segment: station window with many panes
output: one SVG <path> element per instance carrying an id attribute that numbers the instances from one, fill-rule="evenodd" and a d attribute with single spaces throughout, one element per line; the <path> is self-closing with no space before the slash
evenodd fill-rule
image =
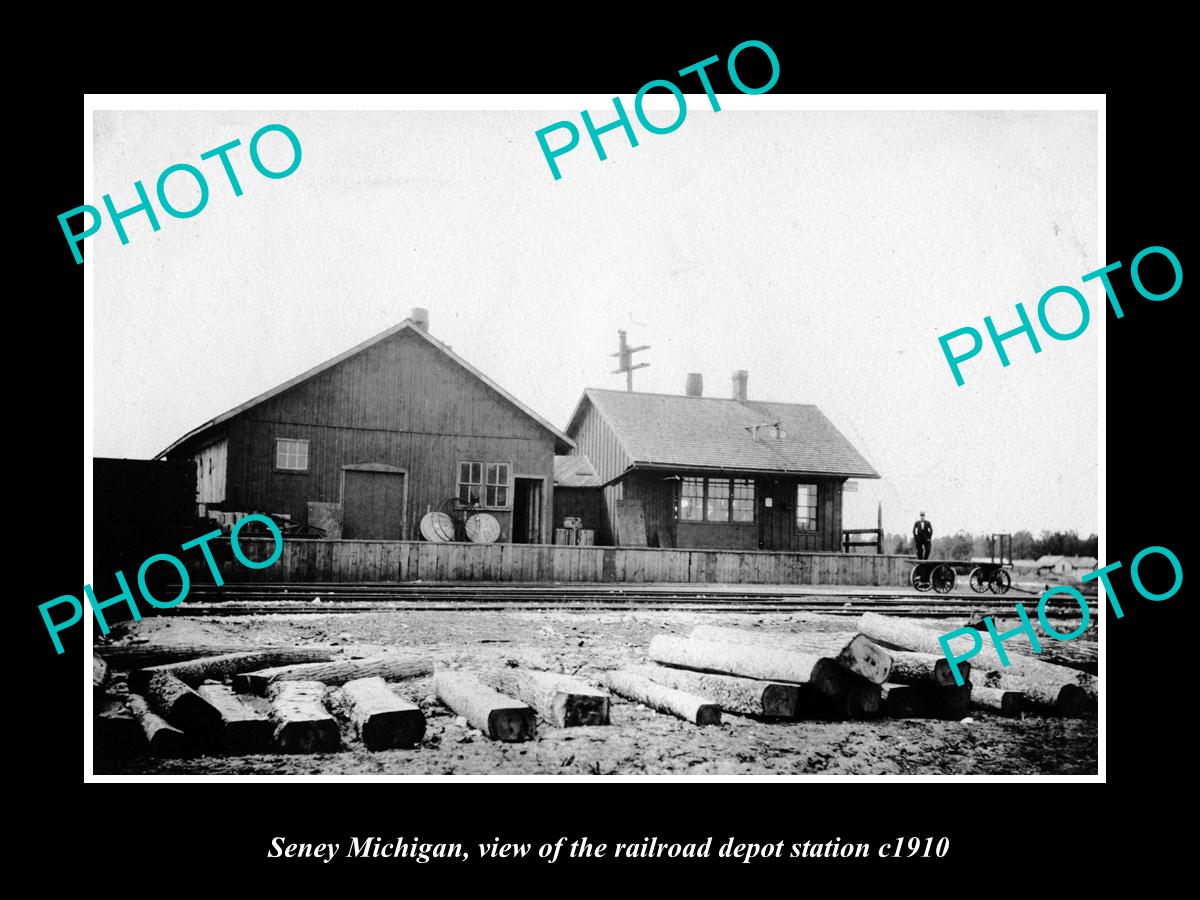
<path id="1" fill-rule="evenodd" d="M 718 523 L 743 523 L 755 521 L 755 485 L 752 479 L 686 477 L 681 479 L 678 517 L 680 521 L 688 521 Z"/>

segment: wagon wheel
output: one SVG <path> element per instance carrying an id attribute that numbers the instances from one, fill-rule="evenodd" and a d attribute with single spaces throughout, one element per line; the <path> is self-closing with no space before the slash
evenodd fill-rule
<path id="1" fill-rule="evenodd" d="M 913 588 L 919 591 L 924 592 L 930 590 L 931 586 L 929 578 L 929 566 L 920 563 L 914 565 L 910 577 L 910 582 Z"/>
<path id="2" fill-rule="evenodd" d="M 954 588 L 956 580 L 956 573 L 951 565 L 941 564 L 934 569 L 931 578 L 933 590 L 941 594 L 949 593 Z"/>
<path id="3" fill-rule="evenodd" d="M 1003 594 L 1007 592 L 1011 584 L 1011 578 L 1008 572 L 1003 569 L 998 569 L 993 576 L 989 587 L 991 591 L 996 594 Z"/>
<path id="4" fill-rule="evenodd" d="M 982 567 L 976 567 L 971 570 L 969 577 L 970 588 L 977 593 L 983 593 L 988 590 L 989 580 L 986 576 Z"/>

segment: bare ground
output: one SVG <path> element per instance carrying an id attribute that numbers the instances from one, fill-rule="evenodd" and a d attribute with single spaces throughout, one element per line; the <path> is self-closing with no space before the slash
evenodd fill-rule
<path id="1" fill-rule="evenodd" d="M 96 767 L 103 774 L 379 774 L 409 775 L 646 774 L 1095 774 L 1097 770 L 1097 721 L 1037 717 L 1010 720 L 974 710 L 969 722 L 887 718 L 871 722 L 762 722 L 727 714 L 721 725 L 701 728 L 614 696 L 610 726 L 556 729 L 541 721 L 537 742 L 506 744 L 490 741 L 434 699 L 430 677 L 395 683 L 395 690 L 421 704 L 428 721 L 423 743 L 413 750 L 367 751 L 343 722 L 344 752 L 312 755 L 201 756 L 182 760 L 132 759 Z M 335 644 L 354 656 L 412 648 L 432 655 L 439 665 L 477 670 L 510 665 L 567 672 L 597 684 L 604 670 L 647 661 L 646 648 L 655 633 L 686 633 L 699 623 L 782 630 L 835 630 L 852 628 L 853 618 L 833 619 L 807 614 L 750 614 L 667 612 L 389 612 L 259 616 L 203 619 L 166 615 L 128 624 L 123 639 L 144 638 L 163 644 L 207 639 L 268 645 Z M 1057 659 L 1094 669 L 1095 642 L 1084 639 L 1046 647 Z M 930 620 L 929 625 L 943 631 L 963 623 Z"/>

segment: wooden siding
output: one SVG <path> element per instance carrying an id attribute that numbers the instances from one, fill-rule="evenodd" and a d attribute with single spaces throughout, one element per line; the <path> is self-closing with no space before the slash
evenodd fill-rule
<path id="1" fill-rule="evenodd" d="M 407 471 L 408 497 L 403 538 L 416 538 L 421 516 L 457 492 L 457 463 L 466 460 L 509 463 L 511 472 L 541 477 L 552 483 L 555 436 L 417 335 L 402 331 L 237 416 L 228 423 L 228 462 L 225 509 L 291 514 L 294 521 L 306 522 L 308 502 L 342 502 L 342 474 L 344 466 L 380 464 Z M 309 440 L 309 469 L 304 473 L 275 470 L 275 442 L 278 437 Z M 512 490 L 508 510 L 488 510 L 501 524 L 501 541 L 510 540 Z M 544 504 L 542 534 L 550 533 L 552 506 Z"/>
<path id="2" fill-rule="evenodd" d="M 266 570 L 249 570 L 232 559 L 227 539 L 212 541 L 225 579 L 230 582 L 404 582 L 409 581 L 705 583 L 873 585 L 897 587 L 907 585 L 913 559 L 903 556 L 832 553 L 800 553 L 502 544 L 485 545 L 404 541 L 286 540 L 281 558 Z M 239 538 L 239 546 L 250 559 L 265 560 L 275 546 L 271 538 Z M 196 582 L 212 583 L 205 560 L 188 558 Z"/>
<path id="3" fill-rule="evenodd" d="M 574 452 L 588 457 L 602 483 L 608 482 L 626 470 L 630 463 L 629 457 L 620 445 L 613 431 L 598 413 L 589 400 L 575 431 L 571 436 L 578 446 Z M 612 545 L 617 531 L 615 516 L 616 501 L 625 497 L 622 483 L 606 487 L 603 492 L 603 520 L 595 537 L 597 544 Z"/>
<path id="4" fill-rule="evenodd" d="M 194 457 L 197 467 L 197 491 L 196 502 L 202 504 L 220 504 L 225 500 L 228 441 L 224 437 L 198 451 Z"/>

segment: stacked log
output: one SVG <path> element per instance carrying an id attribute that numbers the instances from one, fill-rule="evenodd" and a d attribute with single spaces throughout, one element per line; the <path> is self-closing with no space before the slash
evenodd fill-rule
<path id="1" fill-rule="evenodd" d="M 491 739 L 506 742 L 518 742 L 536 738 L 536 712 L 531 706 L 492 689 L 471 673 L 461 671 L 439 670 L 434 675 L 435 692 L 442 702 Z"/>
<path id="2" fill-rule="evenodd" d="M 605 682 L 615 693 L 662 712 L 669 713 L 697 725 L 719 725 L 721 721 L 721 707 L 707 698 L 660 684 L 634 672 L 624 670 L 607 672 Z"/>
<path id="3" fill-rule="evenodd" d="M 298 647 L 294 648 L 266 648 L 258 650 L 240 651 L 173 662 L 132 670 L 129 674 L 128 683 L 131 691 L 143 692 L 151 677 L 158 672 L 168 672 L 192 687 L 198 687 L 207 680 L 221 681 L 239 674 L 269 668 L 301 663 L 328 662 L 334 658 L 330 647 Z"/>
<path id="4" fill-rule="evenodd" d="M 610 695 L 576 678 L 562 674 L 518 668 L 490 672 L 483 676 L 486 683 L 498 691 L 519 699 L 532 706 L 543 719 L 557 727 L 600 726 L 609 724 Z"/>
<path id="5" fill-rule="evenodd" d="M 1002 666 L 988 638 L 984 637 L 985 647 L 970 660 L 974 681 L 985 687 L 995 687 L 1022 693 L 1026 702 L 1039 710 L 1066 716 L 1093 715 L 1098 706 L 1096 677 L 1088 673 L 1009 652 L 1010 666 Z M 944 656 L 939 640 L 940 632 L 910 622 L 873 613 L 863 613 L 858 622 L 859 631 L 885 646 Z M 951 641 L 951 649 L 962 653 L 970 648 L 971 641 L 964 634 Z"/>
<path id="6" fill-rule="evenodd" d="M 225 685 L 200 685 L 196 692 L 221 715 L 220 736 L 220 746 L 227 752 L 235 754 L 265 753 L 271 748 L 275 727 L 266 714 L 256 709 Z"/>
<path id="7" fill-rule="evenodd" d="M 283 753 L 309 753 L 334 752 L 340 748 L 340 736 L 336 722 L 328 712 L 324 703 L 326 688 L 324 684 L 314 681 L 288 680 L 272 684 L 268 692 L 271 702 L 270 717 L 275 724 L 274 748 Z"/>
<path id="8" fill-rule="evenodd" d="M 796 717 L 800 698 L 801 686 L 660 666 L 628 666 L 625 671 L 665 686 L 711 699 L 724 711 L 752 717 L 792 719 Z"/>
<path id="9" fill-rule="evenodd" d="M 652 640 L 649 650 L 650 658 L 665 666 L 739 677 L 800 685 L 797 714 L 807 718 L 870 718 L 880 714 L 881 702 L 878 685 L 843 667 L 836 659 L 802 651 L 747 641 L 719 641 L 659 635 Z"/>
<path id="10" fill-rule="evenodd" d="M 146 698 L 154 711 L 174 726 L 178 728 L 199 744 L 208 745 L 218 742 L 222 725 L 222 713 L 196 691 L 168 672 L 160 672 L 151 677 L 146 688 Z"/>
<path id="11" fill-rule="evenodd" d="M 834 660 L 847 670 L 859 675 L 873 683 L 881 684 L 888 680 L 892 665 L 892 658 L 888 651 L 858 632 L 794 633 L 751 630 L 701 624 L 692 630 L 691 637 L 703 640 L 738 642 L 799 652 Z"/>
<path id="12" fill-rule="evenodd" d="M 414 746 L 420 743 L 426 728 L 424 715 L 417 705 L 397 695 L 380 676 L 348 681 L 341 690 L 349 709 L 349 718 L 357 734 L 370 751 Z"/>
<path id="13" fill-rule="evenodd" d="M 1000 688 L 975 685 L 973 688 L 971 700 L 974 705 L 991 712 L 1006 716 L 1016 716 L 1020 714 L 1024 706 L 1024 694 L 1019 691 L 1007 690 Z"/>
<path id="14" fill-rule="evenodd" d="M 185 660 L 221 655 L 263 648 L 246 644 L 191 643 L 171 644 L 130 643 L 126 644 L 97 644 L 93 649 L 111 668 L 125 670 L 148 667 Z"/>
<path id="15" fill-rule="evenodd" d="M 182 731 L 174 727 L 152 710 L 144 697 L 136 694 L 129 694 L 127 701 L 127 708 L 137 721 L 143 732 L 147 748 L 151 755 L 166 757 L 181 757 L 190 755 L 193 748 L 191 743 Z"/>
<path id="16" fill-rule="evenodd" d="M 234 690 L 240 693 L 252 693 L 265 696 L 273 683 L 288 681 L 317 681 L 330 686 L 339 686 L 356 679 L 379 676 L 387 680 L 399 680 L 424 676 L 432 673 L 434 666 L 431 658 L 422 656 L 389 655 L 365 659 L 307 663 L 274 667 L 236 675 L 233 680 Z"/>

